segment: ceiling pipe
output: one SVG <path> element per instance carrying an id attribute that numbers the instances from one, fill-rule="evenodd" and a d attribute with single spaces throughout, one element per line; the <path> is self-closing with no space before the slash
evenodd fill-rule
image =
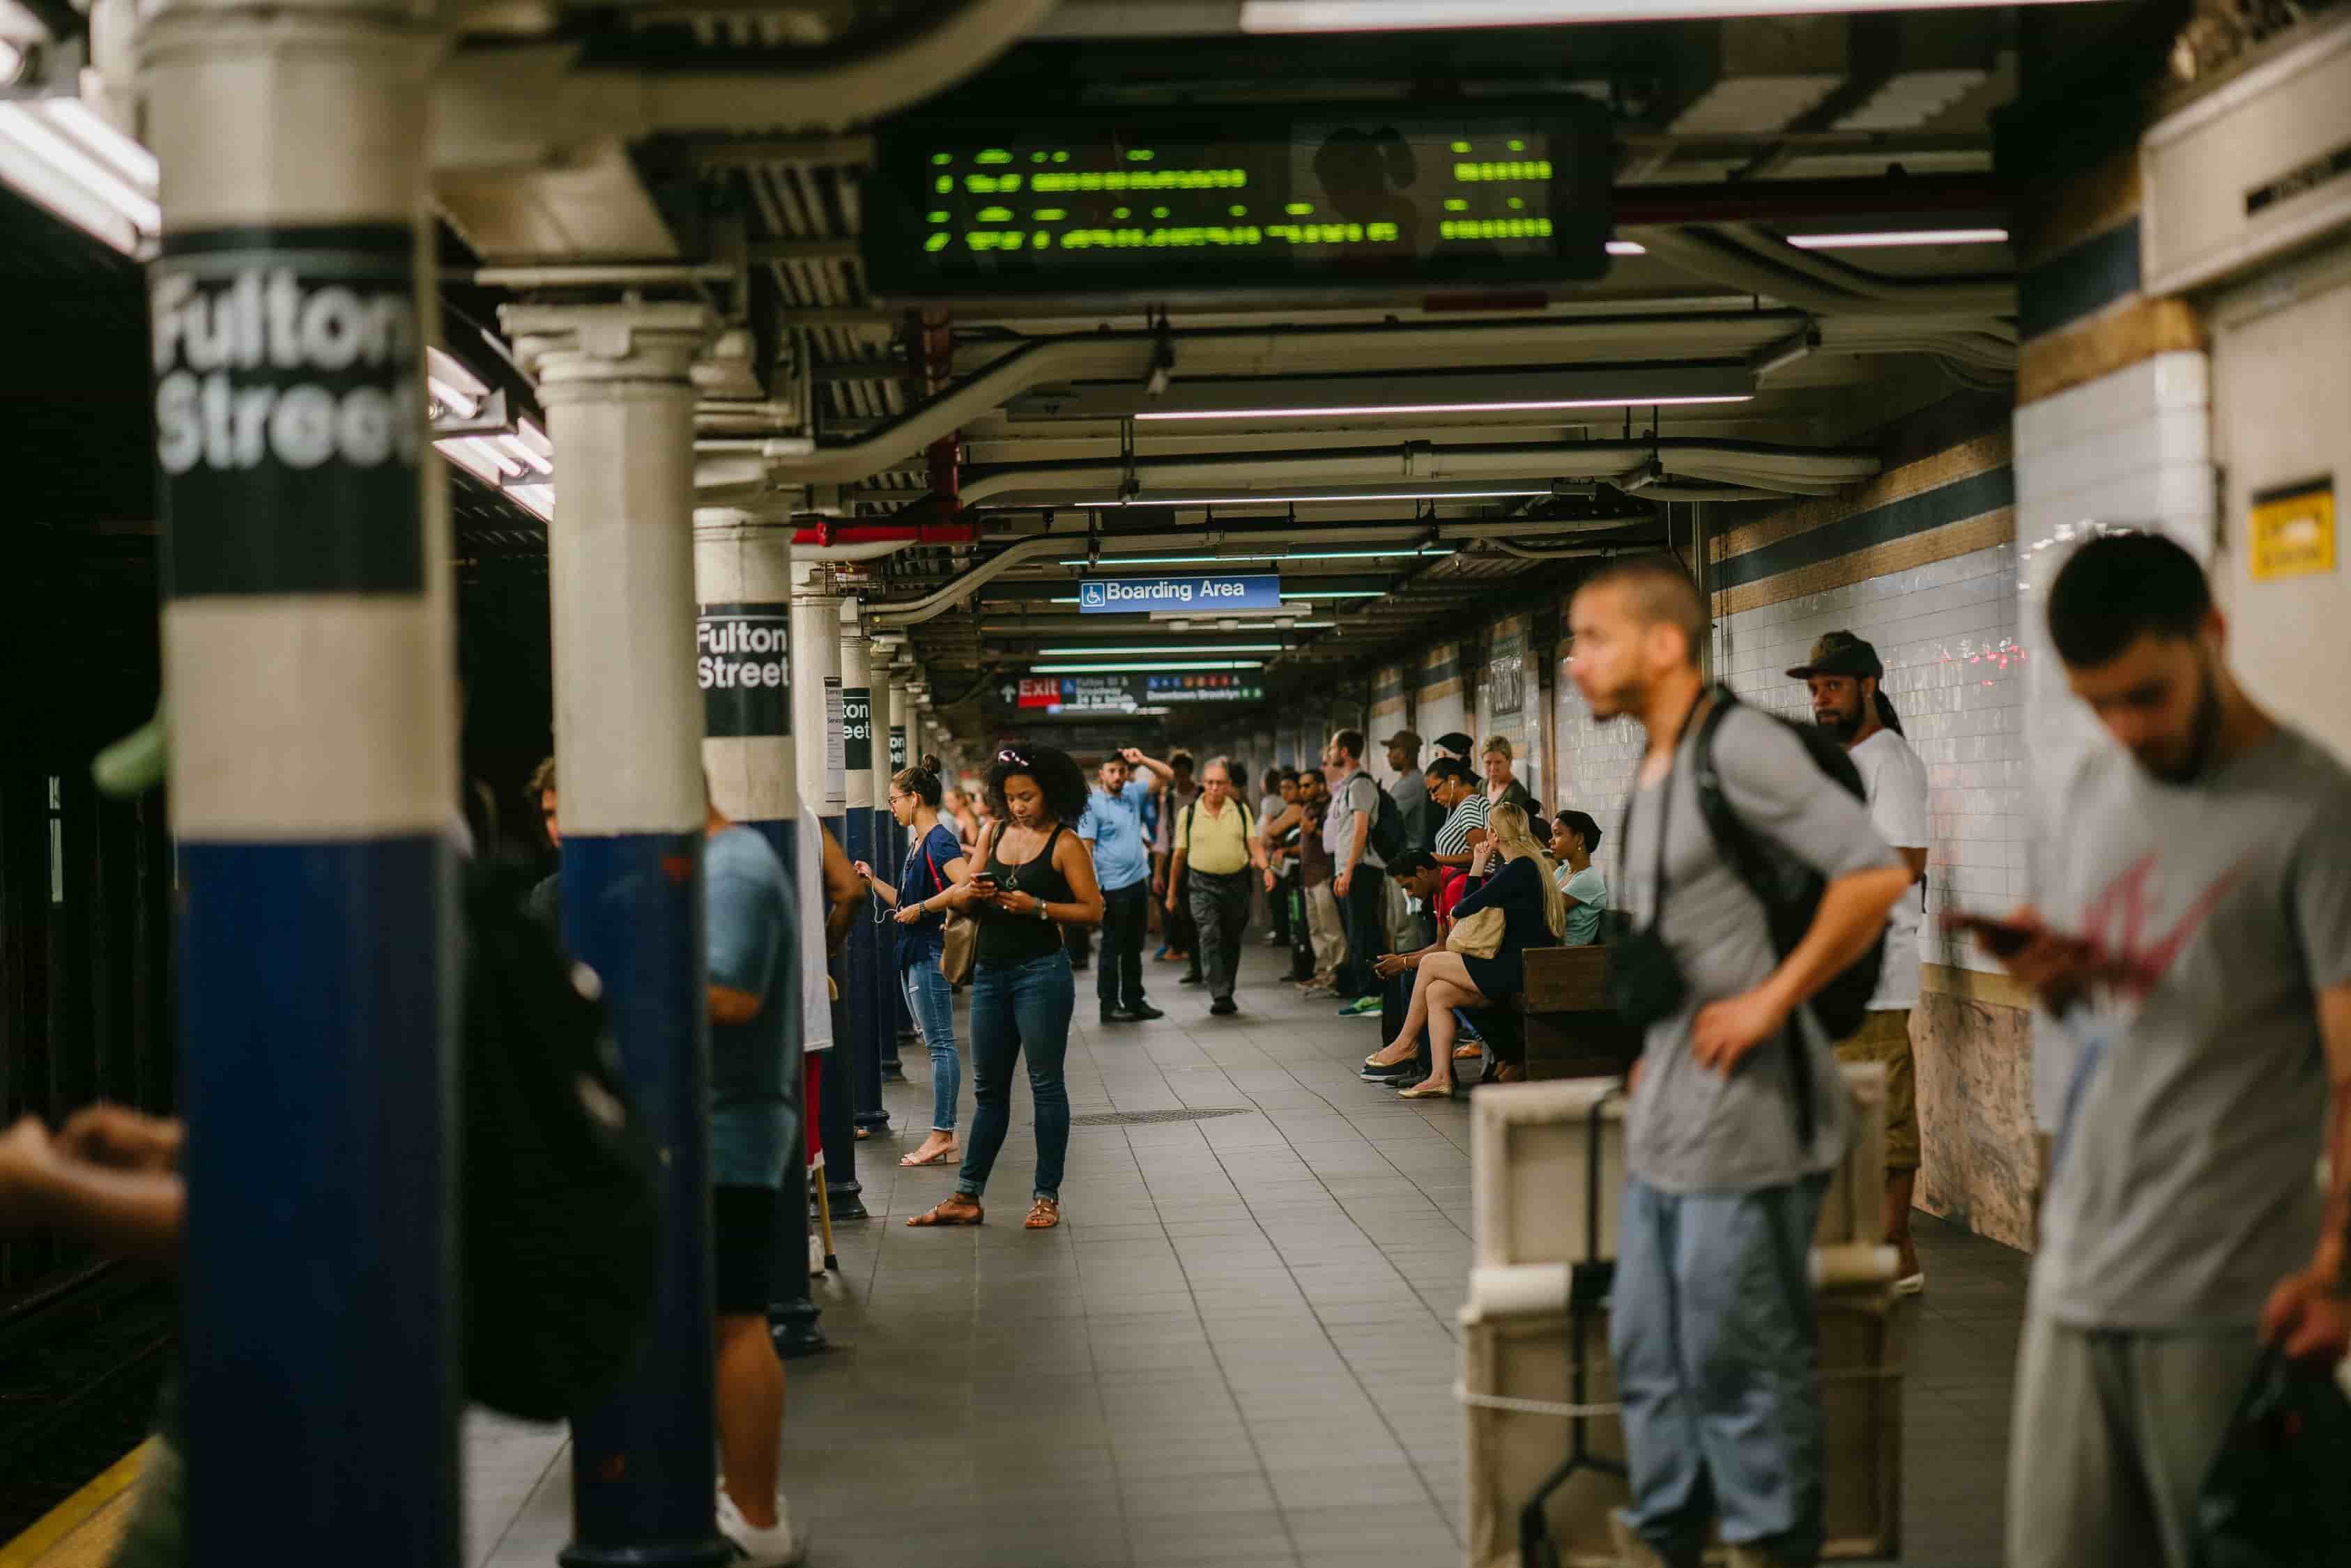
<path id="1" fill-rule="evenodd" d="M 1002 465 L 967 473 L 961 492 L 966 505 L 1008 494 L 1079 491 L 1118 497 L 1130 478 L 1137 485 L 1126 505 L 1155 506 L 1153 490 L 1216 487 L 1242 492 L 1259 487 L 1278 496 L 1301 496 L 1319 486 L 1393 482 L 1404 490 L 1421 481 L 1486 478 L 1526 480 L 1611 479 L 1630 476 L 1656 458 L 1670 476 L 1706 479 L 1792 494 L 1820 493 L 1878 473 L 1881 462 L 1874 453 L 1677 437 L 1663 439 L 1442 445 L 1414 443 L 1401 448 L 1319 449 L 1135 458 L 1132 463 Z"/>
<path id="2" fill-rule="evenodd" d="M 799 68 L 780 65 L 755 69 L 648 68 L 641 64 L 594 59 L 586 46 L 569 41 L 461 50 L 444 59 L 433 82 L 433 166 L 436 172 L 559 167 L 580 147 L 617 138 L 632 143 L 665 133 L 737 134 L 769 131 L 841 130 L 878 120 L 977 72 L 1050 14 L 1058 0 L 967 0 L 958 6 L 932 8 L 942 18 L 934 26 L 894 32 L 886 45 L 841 58 L 836 54 Z"/>
<path id="3" fill-rule="evenodd" d="M 1072 531 L 1033 536 L 1014 542 L 928 595 L 906 604 L 876 604 L 867 613 L 875 625 L 895 628 L 925 622 L 969 600 L 981 588 L 1016 568 L 1089 542 L 1089 534 Z M 1546 532 L 1573 533 L 1602 531 L 1654 521 L 1654 514 L 1630 517 L 1546 522 L 1521 520 L 1431 525 L 1423 522 L 1397 525 L 1394 530 L 1412 538 L 1480 539 L 1529 537 Z M 1217 531 L 1194 528 L 1102 537 L 1102 544 L 1118 548 L 1205 548 L 1212 542 Z M 1317 541 L 1365 537 L 1362 530 L 1312 530 Z M 1295 526 L 1277 525 L 1260 531 L 1296 534 Z"/>
<path id="4" fill-rule="evenodd" d="M 1840 282 L 1824 281 L 1809 265 L 1801 268 L 1779 258 L 1780 249 L 1795 253 L 1795 247 L 1774 245 L 1769 256 L 1702 231 L 1663 227 L 1623 229 L 1620 233 L 1643 244 L 1652 257 L 1700 278 L 1780 301 L 1797 309 L 1825 315 L 1888 315 L 1909 309 L 1959 316 L 1974 320 L 2013 314 L 2017 308 L 2014 279 L 1951 283 L 1915 283 L 1871 279 L 1865 287 L 1851 277 Z"/>
<path id="5" fill-rule="evenodd" d="M 1613 192 L 1613 211 L 1619 227 L 1689 225 L 1758 222 L 1786 223 L 1822 219 L 1865 218 L 1878 224 L 1889 217 L 1974 215 L 2005 222 L 2011 203 L 2007 186 L 1989 172 L 1938 175 L 1901 175 L 1875 179 L 1754 180 L 1678 185 L 1619 186 Z"/>

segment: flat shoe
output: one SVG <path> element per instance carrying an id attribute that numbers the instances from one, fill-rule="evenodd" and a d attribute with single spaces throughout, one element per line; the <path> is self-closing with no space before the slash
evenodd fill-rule
<path id="1" fill-rule="evenodd" d="M 1482 1055 L 1482 1047 L 1473 1044 L 1457 1046 L 1452 1054 L 1456 1061 L 1477 1060 Z"/>
<path id="2" fill-rule="evenodd" d="M 977 1202 L 958 1196 L 943 1202 L 925 1213 L 908 1218 L 906 1224 L 913 1228 L 979 1226 L 984 1220 L 984 1209 Z"/>
<path id="3" fill-rule="evenodd" d="M 914 1168 L 936 1166 L 958 1162 L 960 1155 L 959 1147 L 951 1146 L 927 1158 L 915 1158 L 913 1154 L 903 1156 L 898 1163 L 902 1168 Z"/>
<path id="4" fill-rule="evenodd" d="M 1444 1097 L 1450 1098 L 1456 1093 L 1452 1083 L 1437 1084 L 1426 1082 L 1398 1092 L 1398 1098 L 1416 1100 Z"/>

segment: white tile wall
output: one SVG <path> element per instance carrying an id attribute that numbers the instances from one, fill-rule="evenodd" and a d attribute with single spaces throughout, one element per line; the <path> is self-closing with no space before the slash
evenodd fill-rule
<path id="1" fill-rule="evenodd" d="M 2088 747 L 2101 744 L 2092 716 L 2071 695 L 2047 638 L 2043 611 L 2046 585 L 2074 544 L 2096 524 L 2156 525 L 2204 561 L 2212 557 L 2217 491 L 2210 452 L 2209 364 L 2203 353 L 2165 354 L 2019 409 L 2014 417 L 2019 640 L 2027 655 L 2022 709 L 2031 811 L 2020 814 L 2027 831 L 2013 879 L 2020 892 L 2030 883 L 2032 829 L 2044 805 L 2052 813 L 2044 831 L 2062 831 L 2062 784 Z M 2035 1027 L 2033 1080 L 2035 1117 L 2044 1128 L 2055 1125 L 2073 1059 L 2070 1043 L 2043 1019 Z"/>
<path id="2" fill-rule="evenodd" d="M 1937 917 L 1947 905 L 2003 911 L 2023 895 L 2023 792 L 2027 783 L 2022 713 L 2025 654 L 2017 636 L 2014 547 L 2003 545 L 1724 617 L 1717 627 L 1716 672 L 1741 698 L 1800 722 L 1811 722 L 1807 692 L 1783 671 L 1802 663 L 1815 639 L 1832 630 L 1850 630 L 1875 644 L 1886 669 L 1884 686 L 1902 718 L 1907 737 L 1928 767 L 1931 833 L 1922 960 L 1986 967 L 1973 953 L 1936 936 Z"/>
<path id="3" fill-rule="evenodd" d="M 1569 659 L 1563 654 L 1559 658 L 1553 694 L 1553 722 L 1556 727 L 1555 754 L 1561 776 L 1545 802 L 1552 810 L 1578 809 L 1593 816 L 1604 832 L 1599 861 L 1612 885 L 1623 885 L 1615 856 L 1621 847 L 1619 830 L 1625 807 L 1646 741 L 1641 727 L 1628 719 L 1597 722 L 1571 678 Z"/>

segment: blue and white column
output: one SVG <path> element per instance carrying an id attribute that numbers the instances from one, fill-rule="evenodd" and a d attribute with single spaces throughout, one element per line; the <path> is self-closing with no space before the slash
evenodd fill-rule
<path id="1" fill-rule="evenodd" d="M 846 1001 L 848 978 L 844 956 L 831 953 L 822 913 L 828 909 L 822 887 L 820 832 L 845 844 L 845 746 L 841 718 L 839 634 L 841 601 L 827 568 L 820 561 L 795 559 L 791 563 L 793 642 L 799 667 L 791 692 L 797 754 L 804 795 L 800 883 L 803 907 L 812 912 L 801 930 L 807 1053 L 820 1054 L 820 1141 L 825 1154 L 825 1187 L 832 1217 L 838 1220 L 867 1217 L 855 1171 L 853 1104 L 847 1075 L 848 1052 L 835 1050 L 846 1032 L 840 1025 L 847 1010 L 829 994 L 836 987 Z"/>
<path id="2" fill-rule="evenodd" d="M 704 704 L 703 765 L 717 808 L 732 821 L 760 831 L 774 847 L 795 890 L 790 942 L 777 989 L 789 999 L 785 1082 L 797 1116 L 804 1113 L 802 1048 L 808 1023 L 799 935 L 810 906 L 799 894 L 802 849 L 797 751 L 792 734 L 789 526 L 727 508 L 700 508 L 695 514 L 697 678 Z M 779 1189 L 769 1322 L 778 1352 L 789 1358 L 824 1349 L 808 1272 L 808 1186 L 803 1142 L 796 1130 Z"/>
<path id="3" fill-rule="evenodd" d="M 273 1561 L 442 1568 L 460 1554 L 454 1101 L 458 763 L 448 526 L 440 471 L 426 444 L 423 350 L 432 320 L 424 152 L 430 40 L 409 6 L 327 3 L 287 13 L 172 3 L 150 9 L 140 45 L 150 143 L 159 150 L 162 239 L 150 277 L 162 550 L 162 664 L 171 704 L 170 808 L 181 874 L 177 998 L 189 1199 L 180 1283 L 184 1349 L 185 1563 L 202 1568 Z"/>
<path id="4" fill-rule="evenodd" d="M 872 650 L 858 599 L 842 600 L 839 624 L 844 744 L 845 848 L 851 859 L 874 864 L 877 874 L 888 875 L 875 827 L 875 807 L 885 799 L 876 788 Z M 891 999 L 895 977 L 884 973 L 883 940 L 893 936 L 869 918 L 861 918 L 852 929 L 848 949 L 850 1040 L 835 1042 L 837 1051 L 846 1049 L 857 1127 L 872 1132 L 886 1131 L 890 1123 L 881 1094 L 883 1043 L 894 1036 L 895 1004 Z"/>
<path id="5" fill-rule="evenodd" d="M 712 315 L 698 303 L 506 307 L 501 319 L 546 408 L 558 478 L 549 538 L 556 748 L 562 804 L 561 915 L 568 947 L 601 977 L 626 1082 L 653 1149 L 664 1233 L 650 1319 L 637 1364 L 602 1406 L 573 1421 L 573 1540 L 560 1556 L 567 1568 L 681 1568 L 726 1563 L 732 1549 L 716 1531 L 708 1137 L 709 1078 L 704 889 L 703 695 L 697 685 L 691 365 L 713 331 Z"/>

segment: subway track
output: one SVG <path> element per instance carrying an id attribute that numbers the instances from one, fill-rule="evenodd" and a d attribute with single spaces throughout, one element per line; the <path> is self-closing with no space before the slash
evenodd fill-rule
<path id="1" fill-rule="evenodd" d="M 147 1434 L 176 1331 L 175 1301 L 168 1285 L 125 1267 L 99 1264 L 56 1277 L 0 1310 L 0 1544 L 11 1540 L 136 1447 Z"/>

